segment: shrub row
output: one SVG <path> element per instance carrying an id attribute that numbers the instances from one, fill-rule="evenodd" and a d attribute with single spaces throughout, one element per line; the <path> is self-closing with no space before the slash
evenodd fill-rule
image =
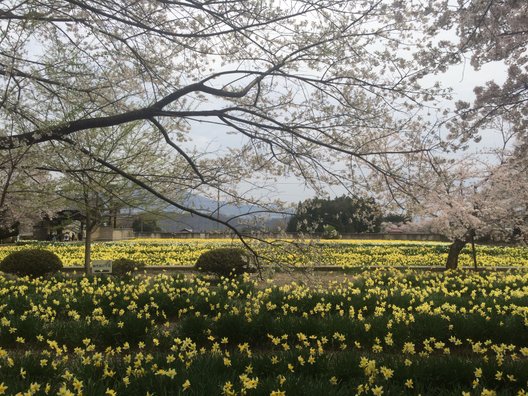
<path id="1" fill-rule="evenodd" d="M 56 272 L 62 269 L 63 265 L 59 257 L 54 253 L 50 251 L 41 249 L 26 249 L 24 250 L 16 251 L 8 255 L 0 264 L 0 271 L 10 274 L 21 276 L 37 277 Z M 121 276 L 144 268 L 144 264 L 133 260 L 122 258 L 113 261 L 112 269 L 113 275 Z"/>
<path id="2" fill-rule="evenodd" d="M 54 253 L 50 251 L 41 249 L 26 249 L 10 253 L 0 264 L 0 271 L 21 276 L 27 276 L 36 277 L 59 271 L 64 267 L 59 257 Z M 220 248 L 218 249 L 213 249 L 202 254 L 197 261 L 195 267 L 199 271 L 220 276 L 237 276 L 245 273 L 254 271 L 255 267 L 255 261 L 251 255 L 245 250 L 240 248 Z M 112 268 L 112 274 L 120 276 L 144 269 L 145 264 L 130 259 L 122 258 L 113 261 Z"/>

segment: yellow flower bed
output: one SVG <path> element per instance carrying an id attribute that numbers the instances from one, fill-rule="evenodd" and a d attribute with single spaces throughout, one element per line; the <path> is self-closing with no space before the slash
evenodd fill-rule
<path id="1" fill-rule="evenodd" d="M 273 245 L 247 240 L 254 249 L 275 264 L 285 264 L 298 266 L 329 265 L 340 267 L 377 266 L 445 266 L 449 243 L 385 240 L 337 240 L 297 241 L 289 240 Z M 230 246 L 243 246 L 239 239 L 138 239 L 126 241 L 101 243 L 94 243 L 92 247 L 92 260 L 112 260 L 120 258 L 127 258 L 142 262 L 149 266 L 192 266 L 203 252 L 214 248 Z M 478 265 L 489 267 L 521 267 L 528 266 L 528 249 L 524 247 L 507 247 L 477 246 Z M 66 266 L 83 266 L 84 246 L 78 243 L 57 243 L 53 244 L 39 243 L 39 247 L 50 250 L 57 254 Z M 35 246 L 35 243 L 21 246 L 0 246 L 0 260 L 13 251 Z M 460 256 L 460 266 L 474 266 L 468 246 Z"/>
<path id="2" fill-rule="evenodd" d="M 0 279 L 0 394 L 57 395 L 142 395 L 167 394 L 226 395 L 372 395 L 395 394 L 525 395 L 528 388 L 528 307 L 528 273 L 485 273 L 453 271 L 443 273 L 406 270 L 380 269 L 359 271 L 354 278 L 337 280 L 311 287 L 295 282 L 275 286 L 272 280 L 261 284 L 249 278 L 211 282 L 206 278 L 161 275 L 129 279 L 101 278 Z"/>

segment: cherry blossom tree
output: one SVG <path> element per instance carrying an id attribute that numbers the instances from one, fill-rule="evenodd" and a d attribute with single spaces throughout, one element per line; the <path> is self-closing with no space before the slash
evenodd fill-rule
<path id="1" fill-rule="evenodd" d="M 474 244 L 474 239 L 483 238 L 501 242 L 525 242 L 528 234 L 528 165 L 526 161 L 526 148 L 509 123 L 502 123 L 499 132 L 503 139 L 502 144 L 491 148 L 480 147 L 474 152 L 441 157 L 429 156 L 428 160 L 422 159 L 420 165 L 411 168 L 419 174 L 420 184 L 414 191 L 411 199 L 408 204 L 412 211 L 430 230 L 446 236 L 452 241 L 446 263 L 448 269 L 457 268 L 459 255 L 463 248 L 470 242 Z"/>
<path id="2" fill-rule="evenodd" d="M 0 4 L 0 58 L 1 122 L 17 120 L 18 130 L 0 135 L 0 150 L 59 142 L 72 145 L 73 137 L 94 129 L 109 131 L 115 126 L 132 125 L 136 128 L 156 128 L 159 140 L 171 148 L 186 164 L 181 170 L 186 188 L 205 194 L 220 194 L 238 203 L 258 203 L 260 210 L 276 210 L 276 206 L 259 201 L 253 192 L 283 174 L 301 178 L 318 193 L 323 193 L 325 184 L 339 184 L 352 192 L 366 186 L 358 181 L 373 171 L 405 188 L 406 179 L 395 169 L 386 166 L 385 157 L 434 150 L 438 144 L 430 126 L 418 117 L 419 109 L 438 92 L 423 89 L 417 83 L 427 70 L 417 64 L 409 53 L 417 50 L 426 36 L 427 7 L 420 3 L 387 0 L 344 2 L 339 0 L 317 1 L 166 1 L 145 1 L 7 0 Z M 217 220 L 213 213 L 207 214 L 169 198 L 152 187 L 146 175 L 132 174 L 108 159 L 98 157 L 86 147 L 76 144 L 74 149 L 183 211 Z M 215 132 L 223 142 L 223 148 L 213 155 L 206 149 L 189 150 L 191 140 L 199 131 Z M 243 194 L 240 185 L 255 186 Z M 224 225 L 236 231 L 227 220 Z"/>
<path id="3" fill-rule="evenodd" d="M 526 2 L 511 0 L 463 0 L 453 9 L 453 1 L 433 0 L 428 2 L 384 0 L 370 1 L 311 0 L 181 1 L 5 0 L 0 5 L 0 131 L 0 152 L 37 146 L 45 150 L 64 146 L 181 210 L 220 222 L 241 236 L 229 220 L 192 208 L 167 194 L 144 172 L 131 172 L 114 157 L 97 154 L 83 138 L 95 129 L 110 136 L 117 126 L 156 131 L 160 150 L 168 146 L 181 162 L 176 179 L 180 188 L 215 197 L 219 194 L 235 202 L 257 204 L 258 211 L 277 210 L 277 204 L 261 200 L 255 193 L 284 175 L 301 178 L 317 193 L 323 195 L 327 185 L 338 184 L 352 194 L 363 190 L 382 192 L 383 198 L 411 207 L 429 208 L 429 214 L 452 213 L 451 226 L 455 240 L 484 228 L 474 226 L 470 213 L 484 210 L 473 201 L 496 190 L 501 175 L 514 175 L 513 159 L 483 166 L 467 155 L 455 158 L 441 154 L 440 149 L 457 147 L 446 142 L 438 125 L 447 125 L 460 143 L 474 139 L 495 121 L 510 122 L 520 151 L 524 143 L 521 135 L 526 129 Z M 475 68 L 499 59 L 509 66 L 508 80 L 502 86 L 492 83 L 476 90 L 477 98 L 474 104 L 458 103 L 458 114 L 447 123 L 442 119 L 432 121 L 423 112 L 445 93 L 437 86 L 425 90 L 418 82 L 432 70 L 442 71 L 469 55 Z M 202 132 L 223 141 L 220 148 L 189 143 Z M 458 32 L 457 39 L 439 39 L 444 32 Z M 461 221 L 454 215 L 468 213 Z M 37 157 L 34 166 L 42 165 Z"/>
<path id="4" fill-rule="evenodd" d="M 528 2 L 516 0 L 459 0 L 455 2 L 439 2 L 435 9 L 436 21 L 431 27 L 431 37 L 438 37 L 443 31 L 442 40 L 433 40 L 420 59 L 422 64 L 434 65 L 437 71 L 443 72 L 451 65 L 468 61 L 472 68 L 478 70 L 489 63 L 503 63 L 508 72 L 504 83 L 490 80 L 474 88 L 475 98 L 473 103 L 458 101 L 456 105 L 456 114 L 449 124 L 454 135 L 461 137 L 463 142 L 473 139 L 479 140 L 485 130 L 499 120 L 507 120 L 515 132 L 525 135 L 528 123 Z M 456 32 L 456 35 L 446 35 L 445 32 Z"/>
<path id="5" fill-rule="evenodd" d="M 476 237 L 485 236 L 500 240 L 509 240 L 513 236 L 526 235 L 526 220 L 527 158 L 526 153 L 528 118 L 528 3 L 524 1 L 510 0 L 460 0 L 455 2 L 431 2 L 432 23 L 429 30 L 430 42 L 416 59 L 421 65 L 430 67 L 438 73 L 445 72 L 451 65 L 467 63 L 477 71 L 487 64 L 502 63 L 507 73 L 505 81 L 490 80 L 474 88 L 475 99 L 472 103 L 454 98 L 455 107 L 445 113 L 449 116 L 440 123 L 450 131 L 449 141 L 445 145 L 447 153 L 440 156 L 426 154 L 417 159 L 415 155 L 410 161 L 420 161 L 421 166 L 409 165 L 420 177 L 420 181 L 427 181 L 425 190 L 420 187 L 411 195 L 415 200 L 410 204 L 423 216 L 433 216 L 432 227 L 453 240 L 447 261 L 447 268 L 456 268 L 461 249 Z"/>

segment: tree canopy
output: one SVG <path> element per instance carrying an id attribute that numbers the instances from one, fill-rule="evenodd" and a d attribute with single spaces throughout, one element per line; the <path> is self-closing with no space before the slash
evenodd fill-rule
<path id="1" fill-rule="evenodd" d="M 461 135 L 463 142 L 473 138 L 480 139 L 488 126 L 501 120 L 510 122 L 512 129 L 526 138 L 528 111 L 528 5 L 527 1 L 509 0 L 478 0 L 464 1 L 460 0 L 455 4 L 447 2 L 437 10 L 436 22 L 432 26 L 432 37 L 440 31 L 456 31 L 456 35 L 452 35 L 428 46 L 431 56 L 422 58 L 424 62 L 432 62 L 436 70 L 444 71 L 449 65 L 468 61 L 473 69 L 477 70 L 490 63 L 503 63 L 507 72 L 503 82 L 500 74 L 474 88 L 475 98 L 473 103 L 457 100 L 455 117 L 450 122 L 451 132 L 455 135 Z"/>
<path id="2" fill-rule="evenodd" d="M 290 220 L 287 227 L 287 232 L 300 232 L 323 233 L 325 230 L 325 226 L 331 226 L 339 233 L 343 234 L 350 233 L 379 232 L 382 219 L 382 213 L 381 208 L 377 205 L 373 199 L 363 198 L 355 198 L 347 196 L 343 196 L 332 199 L 324 199 L 316 198 L 306 200 L 298 205 L 296 213 Z"/>
<path id="3" fill-rule="evenodd" d="M 432 99 L 433 90 L 420 89 L 417 82 L 425 71 L 403 52 L 420 44 L 420 36 L 414 33 L 427 18 L 420 5 L 386 0 L 350 2 L 337 1 L 309 2 L 295 0 L 267 3 L 260 1 L 229 2 L 89 1 L 54 0 L 48 2 L 7 0 L 0 5 L 0 22 L 5 34 L 0 44 L 1 117 L 5 132 L 0 138 L 0 150 L 59 141 L 71 144 L 72 136 L 99 127 L 110 134 L 113 127 L 126 124 L 157 131 L 159 138 L 185 161 L 185 187 L 210 195 L 219 190 L 234 201 L 255 203 L 255 194 L 240 193 L 240 184 L 263 186 L 270 177 L 287 174 L 301 177 L 318 193 L 325 183 L 341 184 L 348 189 L 355 188 L 350 180 L 371 171 L 405 182 L 396 171 L 385 167 L 381 156 L 430 150 L 436 143 L 424 137 L 414 121 L 417 113 L 413 110 L 421 101 Z M 202 146 L 193 152 L 186 143 L 199 128 L 213 128 L 221 134 L 228 132 L 241 136 L 232 144 L 226 139 L 227 150 L 210 155 Z M 143 175 L 131 175 L 116 165 L 113 170 L 144 188 L 150 183 Z M 115 165 L 78 145 L 79 154 L 90 156 L 106 166 Z M 194 212 L 173 200 L 166 199 L 174 206 Z"/>
<path id="4" fill-rule="evenodd" d="M 459 213 L 475 213 L 470 203 L 467 211 L 456 210 L 467 203 L 468 189 L 481 194 L 496 188 L 498 179 L 521 174 L 526 163 L 528 83 L 528 3 L 516 0 L 402 1 L 395 0 L 359 1 L 190 1 L 28 0 L 5 0 L 0 5 L 0 151 L 6 172 L 1 176 L 10 184 L 9 174 L 29 167 L 5 159 L 24 150 L 47 152 L 66 147 L 180 210 L 217 221 L 240 235 L 231 219 L 224 220 L 215 215 L 186 206 L 155 181 L 149 172 L 131 170 L 116 158 L 93 150 L 84 138 L 96 129 L 99 139 L 111 138 L 122 127 L 153 134 L 160 157 L 168 147 L 179 161 L 176 173 L 161 175 L 178 190 L 186 190 L 231 203 L 255 205 L 256 212 L 277 211 L 278 204 L 264 194 L 280 176 L 294 176 L 303 180 L 317 195 L 324 195 L 327 185 L 338 185 L 350 195 L 364 193 L 434 217 L 449 212 L 449 235 L 455 236 Z M 505 82 L 490 81 L 475 89 L 475 101 L 460 102 L 441 81 L 424 85 L 424 77 L 441 73 L 467 60 L 475 70 L 491 62 L 503 62 L 507 71 Z M 490 129 L 501 129 L 504 144 L 493 149 L 503 152 L 493 164 L 480 161 L 485 149 L 471 150 Z M 192 139 L 202 132 L 222 140 L 221 149 Z M 42 169 L 45 156 L 31 156 L 30 169 Z"/>

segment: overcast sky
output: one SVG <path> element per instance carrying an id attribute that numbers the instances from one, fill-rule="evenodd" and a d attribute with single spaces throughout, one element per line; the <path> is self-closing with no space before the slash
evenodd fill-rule
<path id="1" fill-rule="evenodd" d="M 437 76 L 430 76 L 423 80 L 424 85 L 433 84 L 438 80 L 446 87 L 450 87 L 453 91 L 453 100 L 473 101 L 475 97 L 473 90 L 475 86 L 481 85 L 490 80 L 494 80 L 497 84 L 502 84 L 506 78 L 506 70 L 504 65 L 499 62 L 487 64 L 480 71 L 475 71 L 468 62 L 465 65 L 461 64 L 450 67 L 447 72 Z M 186 148 L 196 148 L 201 151 L 207 148 L 208 151 L 221 151 L 225 148 L 240 145 L 245 139 L 239 134 L 228 134 L 228 128 L 206 124 L 195 124 L 189 134 L 193 141 L 183 143 Z M 314 192 L 305 185 L 304 181 L 291 177 L 284 177 L 277 181 L 270 182 L 270 189 L 275 190 L 274 194 L 267 191 L 262 193 L 285 201 L 295 203 L 314 196 Z M 333 197 L 345 194 L 346 189 L 335 187 L 328 190 L 328 194 Z M 493 136 L 483 136 L 483 144 L 493 144 Z M 446 102 L 445 106 L 453 105 Z"/>

